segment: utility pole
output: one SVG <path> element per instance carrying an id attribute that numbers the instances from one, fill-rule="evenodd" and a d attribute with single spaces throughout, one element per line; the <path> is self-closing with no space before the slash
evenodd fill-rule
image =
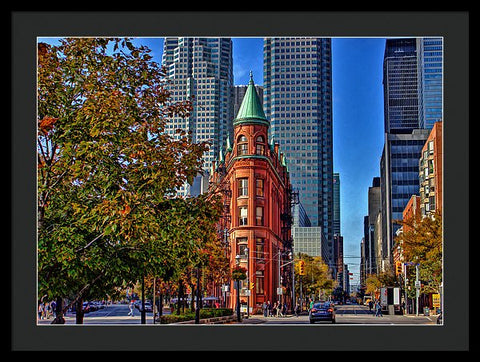
<path id="1" fill-rule="evenodd" d="M 415 282 L 416 294 L 416 316 L 420 315 L 419 314 L 419 293 L 420 289 L 419 272 L 419 264 L 416 264 L 416 278 Z"/>

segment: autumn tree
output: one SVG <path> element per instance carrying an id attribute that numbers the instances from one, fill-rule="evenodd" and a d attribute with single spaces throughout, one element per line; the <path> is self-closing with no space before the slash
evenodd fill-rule
<path id="1" fill-rule="evenodd" d="M 38 44 L 38 141 L 38 296 L 47 298 L 68 299 L 79 304 L 85 298 L 99 298 L 117 293 L 120 286 L 134 285 L 138 279 L 146 275 L 164 276 L 175 274 L 182 265 L 176 260 L 197 258 L 200 249 L 207 242 L 200 237 L 217 215 L 209 211 L 216 199 L 197 198 L 181 199 L 175 197 L 176 190 L 187 182 L 191 183 L 201 169 L 202 155 L 208 148 L 207 143 L 194 143 L 188 133 L 179 130 L 175 140 L 164 131 L 169 118 L 175 115 L 187 117 L 192 108 L 190 101 L 172 102 L 166 86 L 168 81 L 162 68 L 152 60 L 149 49 L 143 46 L 135 47 L 129 39 L 107 38 L 66 38 L 57 46 Z M 61 314 L 55 322 L 61 322 Z"/>
<path id="2" fill-rule="evenodd" d="M 436 212 L 433 217 L 423 217 L 418 216 L 407 220 L 401 221 L 403 230 L 395 239 L 395 246 L 401 248 L 405 262 L 419 263 L 419 278 L 422 283 L 422 287 L 421 292 L 428 293 L 438 293 L 442 278 L 443 248 L 442 216 L 440 212 Z M 413 284 L 415 280 L 415 268 L 410 268 L 408 278 L 411 285 L 411 290 L 415 290 Z"/>
<path id="3" fill-rule="evenodd" d="M 302 278 L 302 285 L 303 295 L 319 295 L 322 293 L 325 295 L 331 295 L 336 285 L 335 281 L 332 279 L 330 271 L 327 265 L 320 256 L 312 257 L 307 254 L 299 253 L 298 258 L 305 261 L 305 274 Z M 299 280 L 298 262 L 295 266 L 295 279 Z M 300 286 L 297 282 L 295 287 L 298 294 Z"/>

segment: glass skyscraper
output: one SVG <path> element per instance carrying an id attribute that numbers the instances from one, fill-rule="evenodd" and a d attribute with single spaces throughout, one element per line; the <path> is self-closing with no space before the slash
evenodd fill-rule
<path id="1" fill-rule="evenodd" d="M 420 76 L 419 89 L 419 124 L 420 128 L 432 129 L 435 122 L 443 121 L 443 38 L 417 38 L 419 78 Z"/>
<path id="2" fill-rule="evenodd" d="M 264 38 L 264 112 L 271 123 L 270 134 L 274 141 L 279 143 L 280 149 L 286 157 L 293 189 L 299 193 L 299 198 L 310 220 L 313 227 L 321 227 L 328 244 L 329 263 L 333 260 L 333 186 L 332 91 L 331 39 L 307 37 Z"/>
<path id="3" fill-rule="evenodd" d="M 392 262 L 392 249 L 396 232 L 401 227 L 395 220 L 401 220 L 403 216 L 403 211 L 411 196 L 419 194 L 419 182 L 418 173 L 422 147 L 426 141 L 433 123 L 442 119 L 443 110 L 442 106 L 443 86 L 442 77 L 443 71 L 442 38 L 396 38 L 386 40 L 384 60 L 384 75 L 383 80 L 384 90 L 385 144 L 380 164 L 381 178 L 382 210 L 382 256 L 384 268 L 388 268 L 388 264 Z"/>
<path id="4" fill-rule="evenodd" d="M 399 133 L 404 132 L 408 133 L 413 129 L 418 128 L 418 89 L 416 38 L 408 38 L 406 39 L 387 39 L 385 48 L 383 76 L 384 90 L 385 133 Z"/>
<path id="5" fill-rule="evenodd" d="M 228 134 L 233 134 L 232 121 L 234 117 L 233 112 L 233 44 L 231 38 L 203 38 L 183 37 L 173 38 L 167 37 L 164 41 L 164 50 L 161 64 L 167 67 L 168 77 L 171 81 L 168 88 L 171 92 L 172 101 L 184 101 L 188 99 L 193 99 L 193 111 L 188 118 L 173 117 L 167 126 L 167 132 L 176 138 L 176 129 L 191 131 L 194 142 L 210 142 L 211 146 L 204 156 L 204 170 L 209 171 L 213 160 L 218 158 L 219 152 L 225 141 Z M 183 190 L 179 190 L 179 194 L 190 194 L 190 188 L 187 184 Z M 201 182 L 197 179 L 195 183 Z"/>

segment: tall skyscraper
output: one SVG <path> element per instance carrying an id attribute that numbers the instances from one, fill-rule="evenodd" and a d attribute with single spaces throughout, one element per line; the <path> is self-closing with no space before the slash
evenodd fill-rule
<path id="1" fill-rule="evenodd" d="M 293 190 L 298 191 L 300 201 L 304 207 L 313 227 L 321 227 L 328 244 L 329 263 L 333 263 L 333 182 L 332 93 L 331 39 L 307 37 L 294 37 L 290 38 L 264 38 L 264 110 L 271 123 L 270 136 L 280 144 L 280 149 L 286 156 Z"/>
<path id="2" fill-rule="evenodd" d="M 420 128 L 432 129 L 435 122 L 443 121 L 443 38 L 417 38 L 419 81 L 419 124 Z"/>
<path id="3" fill-rule="evenodd" d="M 340 205 L 340 177 L 339 173 L 333 173 L 333 201 L 334 199 L 333 208 L 333 234 L 335 235 L 339 235 L 341 234 Z"/>
<path id="4" fill-rule="evenodd" d="M 418 114 L 418 88 L 416 38 L 396 39 L 386 39 L 383 70 L 385 133 L 410 133 L 411 129 L 419 128 Z"/>
<path id="5" fill-rule="evenodd" d="M 225 141 L 228 134 L 233 134 L 232 121 L 234 117 L 233 112 L 233 59 L 232 50 L 233 46 L 231 38 L 194 38 L 187 37 L 171 38 L 164 39 L 164 49 L 162 63 L 168 70 L 168 77 L 172 81 L 169 86 L 172 96 L 172 101 L 183 101 L 189 99 L 193 99 L 194 110 L 188 118 L 175 117 L 167 126 L 167 130 L 172 136 L 176 136 L 176 128 L 192 132 L 194 142 L 202 142 L 207 141 L 211 143 L 210 149 L 204 156 L 204 170 L 209 172 L 212 161 L 218 158 L 219 152 Z M 190 186 L 186 185 L 179 193 L 187 195 L 191 193 Z M 198 178 L 196 182 L 202 184 Z"/>
<path id="6" fill-rule="evenodd" d="M 381 271 L 388 269 L 392 261 L 392 249 L 396 232 L 400 228 L 400 224 L 394 221 L 402 219 L 403 211 L 412 195 L 419 195 L 419 162 L 422 148 L 429 134 L 429 130 L 425 128 L 437 117 L 441 117 L 441 102 L 443 91 L 438 81 L 441 77 L 443 68 L 441 57 L 429 47 L 435 45 L 440 50 L 443 46 L 436 44 L 439 38 L 407 38 L 403 39 L 387 39 L 385 48 L 384 65 L 384 90 L 385 144 L 380 164 L 381 178 L 382 212 L 382 246 L 380 254 L 381 261 L 377 260 L 377 265 L 381 265 Z"/>

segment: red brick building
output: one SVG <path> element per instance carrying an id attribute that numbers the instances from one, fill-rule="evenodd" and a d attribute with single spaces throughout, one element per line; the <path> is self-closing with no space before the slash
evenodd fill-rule
<path id="1" fill-rule="evenodd" d="M 240 296 L 243 311 L 251 313 L 261 312 L 261 307 L 264 302 L 286 302 L 290 311 L 292 307 L 292 280 L 293 266 L 291 250 L 291 187 L 285 158 L 279 151 L 278 144 L 269 144 L 268 139 L 269 122 L 266 118 L 251 75 L 249 84 L 236 118 L 233 122 L 234 129 L 233 144 L 228 138 L 225 153 L 221 152 L 219 159 L 214 168 L 210 181 L 212 187 L 228 190 L 226 203 L 230 214 L 227 220 L 229 254 L 231 267 L 239 265 L 247 269 L 247 280 L 243 281 Z M 233 281 L 231 281 L 226 306 L 235 309 L 237 299 Z"/>
<path id="2" fill-rule="evenodd" d="M 437 212 L 441 213 L 443 205 L 443 122 L 436 122 L 433 127 L 425 144 L 422 150 L 421 157 L 419 162 L 420 194 L 420 207 L 422 215 L 431 217 Z"/>

